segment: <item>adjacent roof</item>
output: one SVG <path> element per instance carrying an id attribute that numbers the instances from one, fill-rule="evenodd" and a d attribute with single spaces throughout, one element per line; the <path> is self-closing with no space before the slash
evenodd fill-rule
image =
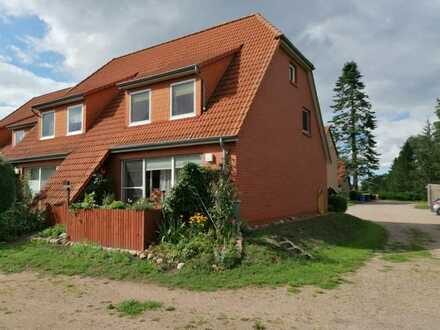
<path id="1" fill-rule="evenodd" d="M 41 141 L 34 129 L 14 148 L 7 153 L 8 159 L 13 159 L 57 153 L 66 150 L 70 153 L 47 183 L 47 201 L 51 203 L 62 201 L 65 197 L 63 189 L 63 180 L 69 180 L 72 185 L 71 195 L 73 200 L 87 183 L 93 173 L 105 160 L 111 149 L 120 146 L 199 140 L 208 138 L 237 136 L 247 112 L 250 108 L 267 68 L 280 42 L 281 32 L 275 28 L 257 13 L 136 52 L 112 60 L 77 85 L 66 92 L 65 97 L 86 94 L 103 86 L 135 78 L 147 77 L 195 64 L 210 63 L 225 54 L 236 54 L 210 99 L 207 109 L 200 116 L 179 120 L 154 122 L 146 126 L 126 127 L 124 118 L 127 107 L 122 91 L 106 106 L 94 126 L 83 135 L 62 137 Z"/>
<path id="2" fill-rule="evenodd" d="M 36 117 L 32 111 L 32 107 L 37 104 L 40 103 L 51 101 L 63 96 L 70 88 L 67 88 L 52 92 L 39 96 L 33 98 L 24 104 L 15 111 L 3 118 L 0 122 L 0 127 L 12 126 L 16 126 L 24 124 L 28 124 L 36 122 Z"/>

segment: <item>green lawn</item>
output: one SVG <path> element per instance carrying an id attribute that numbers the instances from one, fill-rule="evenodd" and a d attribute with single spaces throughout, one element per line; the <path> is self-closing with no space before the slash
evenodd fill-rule
<path id="1" fill-rule="evenodd" d="M 151 263 L 134 258 L 127 254 L 104 251 L 97 247 L 81 245 L 70 247 L 53 246 L 40 242 L 25 242 L 0 246 L 0 270 L 4 272 L 17 272 L 29 270 L 58 274 L 92 276 L 121 280 L 152 281 L 169 286 L 200 290 L 213 290 L 223 288 L 237 288 L 247 286 L 260 286 L 264 285 L 275 286 L 287 284 L 296 287 L 307 285 L 314 285 L 324 288 L 332 288 L 342 281 L 339 275 L 355 270 L 371 257 L 374 251 L 383 249 L 387 237 L 385 229 L 379 225 L 344 214 L 330 214 L 319 218 L 286 224 L 275 225 L 255 231 L 245 237 L 245 250 L 246 256 L 241 265 L 231 270 L 220 272 L 212 272 L 196 270 L 184 267 L 181 271 L 165 272 L 158 271 Z M 260 242 L 262 237 L 273 234 L 285 237 L 310 251 L 315 259 L 309 260 L 291 256 L 283 251 L 276 250 Z"/>
<path id="2" fill-rule="evenodd" d="M 430 209 L 429 205 L 428 205 L 427 201 L 418 201 L 417 203 L 416 201 L 415 208 L 418 209 Z"/>

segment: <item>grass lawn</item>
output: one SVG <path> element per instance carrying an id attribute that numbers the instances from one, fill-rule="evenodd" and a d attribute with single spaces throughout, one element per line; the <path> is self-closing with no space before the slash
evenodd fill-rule
<path id="1" fill-rule="evenodd" d="M 415 208 L 418 209 L 430 209 L 430 207 L 428 205 L 427 201 L 418 201 L 417 203 L 416 201 Z"/>
<path id="2" fill-rule="evenodd" d="M 314 285 L 324 288 L 332 288 L 342 281 L 339 275 L 355 270 L 371 257 L 374 251 L 383 249 L 387 237 L 385 229 L 379 225 L 344 214 L 330 214 L 319 218 L 290 223 L 275 225 L 254 231 L 245 237 L 245 250 L 246 256 L 240 265 L 233 269 L 221 272 L 211 272 L 184 268 L 180 271 L 166 272 L 159 271 L 148 261 L 136 259 L 127 254 L 105 251 L 95 246 L 78 245 L 71 247 L 54 246 L 40 242 L 26 242 L 0 245 L 0 272 L 18 272 L 26 270 L 38 271 L 55 274 L 93 276 L 121 280 L 139 280 L 152 281 L 169 286 L 200 290 L 213 290 L 223 288 L 237 288 L 247 286 L 260 286 L 264 285 L 275 286 L 288 284 L 293 287 L 299 287 L 305 285 Z M 307 249 L 315 258 L 310 260 L 294 257 L 261 243 L 261 237 L 275 235 L 285 237 Z"/>

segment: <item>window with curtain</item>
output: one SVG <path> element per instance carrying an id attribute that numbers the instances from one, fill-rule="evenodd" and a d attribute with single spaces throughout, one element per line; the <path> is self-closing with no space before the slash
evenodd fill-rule
<path id="1" fill-rule="evenodd" d="M 23 130 L 16 130 L 18 131 L 14 131 L 14 145 L 15 145 L 21 142 L 25 135 L 25 131 Z"/>
<path id="2" fill-rule="evenodd" d="M 195 115 L 195 80 L 190 80 L 192 81 L 181 82 L 171 85 L 171 99 L 172 107 L 171 112 L 172 118 L 180 118 L 189 117 Z"/>
<path id="3" fill-rule="evenodd" d="M 123 199 L 128 202 L 131 202 L 143 197 L 143 160 L 128 160 L 124 162 L 124 171 L 122 192 L 123 194 Z"/>
<path id="4" fill-rule="evenodd" d="M 171 189 L 172 167 L 172 157 L 162 157 L 160 158 L 152 158 L 146 159 L 146 196 L 148 197 L 156 190 L 167 193 Z"/>
<path id="5" fill-rule="evenodd" d="M 77 134 L 82 133 L 83 127 L 83 106 L 81 105 L 77 105 L 68 108 L 68 129 L 67 134 Z"/>
<path id="6" fill-rule="evenodd" d="M 25 177 L 28 183 L 29 188 L 33 196 L 34 195 L 40 192 L 45 186 L 47 182 L 51 175 L 55 172 L 56 168 L 53 166 L 49 166 L 45 167 L 39 167 L 29 168 L 25 169 Z"/>
<path id="7" fill-rule="evenodd" d="M 130 93 L 130 124 L 135 125 L 144 123 L 148 123 L 150 119 L 150 90 L 141 91 Z"/>
<path id="8" fill-rule="evenodd" d="M 55 133 L 54 131 L 55 127 L 55 113 L 52 111 L 48 112 L 45 112 L 41 114 L 41 138 L 50 138 L 54 137 Z"/>

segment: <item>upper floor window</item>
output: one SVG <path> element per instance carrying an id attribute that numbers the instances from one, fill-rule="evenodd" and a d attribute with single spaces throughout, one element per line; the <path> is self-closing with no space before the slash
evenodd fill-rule
<path id="1" fill-rule="evenodd" d="M 80 134 L 83 132 L 83 107 L 80 103 L 80 105 L 77 105 L 69 107 L 68 106 L 67 125 L 67 135 L 71 135 Z"/>
<path id="2" fill-rule="evenodd" d="M 196 113 L 195 108 L 195 80 L 191 80 L 187 81 L 179 82 L 171 85 L 171 119 L 176 119 L 190 117 L 195 116 Z"/>
<path id="3" fill-rule="evenodd" d="M 295 84 L 297 83 L 297 79 L 296 66 L 292 64 L 290 64 L 289 67 L 289 81 Z"/>
<path id="4" fill-rule="evenodd" d="M 48 111 L 50 112 L 45 112 L 41 114 L 41 139 L 46 139 L 53 138 L 55 135 L 55 112 L 53 111 Z"/>
<path id="5" fill-rule="evenodd" d="M 311 133 L 311 114 L 309 110 L 305 109 L 303 109 L 302 114 L 302 128 L 303 132 L 310 135 Z"/>
<path id="6" fill-rule="evenodd" d="M 150 115 L 151 101 L 150 90 L 143 90 L 139 91 L 133 92 L 129 94 L 130 99 L 129 120 L 129 125 L 133 126 L 136 125 L 145 124 L 150 122 Z"/>
<path id="7" fill-rule="evenodd" d="M 16 145 L 23 139 L 25 135 L 25 131 L 23 130 L 16 130 L 18 131 L 14 131 L 14 145 Z"/>

